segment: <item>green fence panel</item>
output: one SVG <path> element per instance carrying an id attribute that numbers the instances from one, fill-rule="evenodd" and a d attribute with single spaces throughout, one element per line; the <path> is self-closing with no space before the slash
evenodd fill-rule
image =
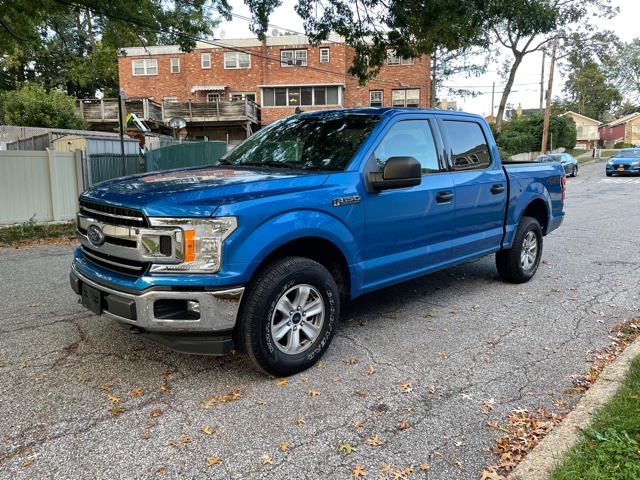
<path id="1" fill-rule="evenodd" d="M 228 151 L 226 142 L 221 142 L 213 141 L 210 142 L 184 143 L 165 147 L 147 152 L 146 157 L 146 166 L 147 172 L 169 169 L 213 164 Z"/>
<path id="2" fill-rule="evenodd" d="M 127 155 L 123 156 L 118 154 L 90 154 L 87 160 L 87 175 L 90 186 L 100 182 L 123 176 L 141 173 L 145 173 L 144 158 L 138 155 Z"/>

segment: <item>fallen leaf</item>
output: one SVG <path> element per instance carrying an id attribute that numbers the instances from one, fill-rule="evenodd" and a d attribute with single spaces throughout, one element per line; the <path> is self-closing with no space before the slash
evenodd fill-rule
<path id="1" fill-rule="evenodd" d="M 166 472 L 166 468 L 167 467 L 163 466 L 157 469 L 153 470 L 153 473 L 164 474 Z"/>
<path id="2" fill-rule="evenodd" d="M 352 451 L 357 451 L 357 448 L 354 447 L 348 444 L 340 443 L 339 446 L 339 452 L 342 451 L 344 451 L 347 455 L 351 454 Z"/>
<path id="3" fill-rule="evenodd" d="M 208 409 L 212 407 L 216 403 L 223 403 L 228 402 L 235 401 L 243 397 L 242 391 L 238 389 L 231 391 L 226 394 L 219 396 L 213 395 L 206 401 L 201 404 L 202 408 Z"/>
<path id="4" fill-rule="evenodd" d="M 120 402 L 121 398 L 113 395 L 109 395 L 108 398 L 109 401 L 113 403 L 117 403 Z"/>
<path id="5" fill-rule="evenodd" d="M 353 365 L 359 362 L 358 361 L 356 358 L 351 358 L 349 359 L 343 359 L 342 362 L 348 365 Z"/>
<path id="6" fill-rule="evenodd" d="M 372 374 L 376 373 L 377 369 L 372 365 L 369 365 L 367 371 L 368 375 L 372 375 Z"/>
<path id="7" fill-rule="evenodd" d="M 266 454 L 263 454 L 261 457 L 262 464 L 265 465 L 269 464 L 273 464 L 273 459 L 272 461 L 271 457 Z"/>
<path id="8" fill-rule="evenodd" d="M 421 470 L 424 471 L 428 470 L 430 469 L 430 465 L 428 464 L 422 464 L 420 467 Z"/>
<path id="9" fill-rule="evenodd" d="M 364 421 L 358 420 L 353 422 L 353 426 L 357 429 L 358 428 L 360 428 L 364 426 Z"/>
<path id="10" fill-rule="evenodd" d="M 176 372 L 177 370 L 174 368 L 167 370 L 160 373 L 160 375 L 164 376 L 168 376 Z"/>
<path id="11" fill-rule="evenodd" d="M 151 436 L 149 432 L 146 432 L 141 435 L 141 438 L 145 440 L 150 438 L 150 436 Z"/>
<path id="12" fill-rule="evenodd" d="M 161 408 L 155 408 L 154 410 L 153 408 L 149 414 L 149 417 L 154 418 L 160 416 L 163 412 Z"/>
<path id="13" fill-rule="evenodd" d="M 212 435 L 214 432 L 214 431 L 211 427 L 207 425 L 201 429 L 201 431 L 208 435 Z"/>
<path id="14" fill-rule="evenodd" d="M 208 467 L 221 463 L 221 458 L 217 457 L 210 457 L 206 459 L 206 463 Z"/>
<path id="15" fill-rule="evenodd" d="M 289 383 L 288 379 L 281 379 L 277 382 L 277 386 L 284 386 L 288 384 Z"/>
<path id="16" fill-rule="evenodd" d="M 180 450 L 180 449 L 179 445 L 175 444 L 177 443 L 171 442 L 169 444 L 170 448 L 176 449 Z"/>
<path id="17" fill-rule="evenodd" d="M 143 394 L 143 390 L 142 388 L 138 388 L 132 391 L 132 396 L 139 396 Z"/>
<path id="18" fill-rule="evenodd" d="M 111 391 L 111 387 L 112 386 L 104 384 L 106 385 L 102 385 L 100 388 L 101 391 Z"/>
<path id="19" fill-rule="evenodd" d="M 260 405 L 264 405 L 267 403 L 263 400 L 259 400 L 255 402 L 257 403 L 255 404 Z"/>
<path id="20" fill-rule="evenodd" d="M 180 443 L 186 444 L 184 443 L 190 443 L 191 441 L 191 437 L 187 435 L 188 436 L 182 436 L 184 437 L 180 438 Z"/>
<path id="21" fill-rule="evenodd" d="M 366 396 L 366 392 L 364 391 L 358 391 L 356 392 L 358 396 Z"/>
<path id="22" fill-rule="evenodd" d="M 380 446 L 384 444 L 378 437 L 378 434 L 375 434 L 374 437 L 367 439 L 366 438 L 366 443 L 371 446 Z"/>
<path id="23" fill-rule="evenodd" d="M 301 381 L 306 383 L 307 381 L 308 383 L 308 377 L 305 377 L 301 379 Z"/>
<path id="24" fill-rule="evenodd" d="M 280 451 L 285 452 L 289 450 L 289 446 L 287 442 L 282 442 L 280 445 Z"/>
<path id="25" fill-rule="evenodd" d="M 169 386 L 165 384 L 164 384 L 160 386 L 160 390 L 165 392 L 169 390 Z"/>
<path id="26" fill-rule="evenodd" d="M 116 416 L 125 412 L 125 411 L 124 407 L 120 406 L 116 406 L 115 408 L 109 410 L 112 415 L 115 416 Z"/>
<path id="27" fill-rule="evenodd" d="M 400 388 L 402 388 L 404 393 L 410 393 L 412 390 L 412 383 L 410 382 L 400 383 Z"/>
<path id="28" fill-rule="evenodd" d="M 319 368 L 323 368 L 327 365 L 324 362 L 320 361 L 319 361 L 314 365 Z"/>
<path id="29" fill-rule="evenodd" d="M 33 460 L 28 460 L 30 461 L 26 461 L 21 464 L 21 467 L 27 467 L 33 463 Z"/>
<path id="30" fill-rule="evenodd" d="M 410 428 L 411 428 L 411 426 L 408 422 L 404 421 L 403 421 L 397 426 L 398 430 L 404 430 Z"/>
<path id="31" fill-rule="evenodd" d="M 339 381 L 340 379 L 340 377 L 335 377 L 330 380 L 334 383 L 335 383 Z"/>
<path id="32" fill-rule="evenodd" d="M 452 463 L 452 464 L 460 469 L 464 468 L 463 467 L 462 462 L 459 460 L 454 460 Z"/>
<path id="33" fill-rule="evenodd" d="M 320 392 L 313 390 L 309 389 L 311 390 L 308 390 L 307 395 L 310 397 L 315 397 L 320 395 Z"/>
<path id="34" fill-rule="evenodd" d="M 442 354 L 441 352 L 439 356 L 442 360 L 446 359 L 446 355 L 443 351 Z"/>
<path id="35" fill-rule="evenodd" d="M 22 363 L 18 366 L 23 369 L 25 368 L 28 368 L 29 366 L 30 365 L 26 363 Z"/>
<path id="36" fill-rule="evenodd" d="M 367 474 L 365 471 L 365 466 L 360 465 L 356 465 L 358 466 L 355 466 L 352 472 L 353 478 L 356 479 L 366 476 Z"/>
<path id="37" fill-rule="evenodd" d="M 305 424 L 305 421 L 304 416 L 302 416 L 294 420 L 294 424 L 298 425 Z"/>

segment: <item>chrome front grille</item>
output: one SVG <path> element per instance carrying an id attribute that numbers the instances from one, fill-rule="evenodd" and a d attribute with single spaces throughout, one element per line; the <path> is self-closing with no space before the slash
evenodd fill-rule
<path id="1" fill-rule="evenodd" d="M 152 263 L 163 264 L 175 264 L 182 262 L 182 231 L 179 227 L 166 226 L 155 228 L 148 228 L 149 223 L 142 211 L 84 200 L 80 200 L 81 207 L 77 217 L 77 233 L 84 257 L 88 261 L 104 269 L 131 276 L 141 276 L 148 271 Z"/>
<path id="2" fill-rule="evenodd" d="M 133 209 L 106 204 L 80 199 L 80 214 L 85 216 L 105 223 L 123 226 L 144 228 L 149 226 L 147 219 L 141 211 Z"/>

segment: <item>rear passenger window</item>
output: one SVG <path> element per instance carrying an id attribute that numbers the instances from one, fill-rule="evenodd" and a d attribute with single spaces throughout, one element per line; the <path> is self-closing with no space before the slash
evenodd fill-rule
<path id="1" fill-rule="evenodd" d="M 451 158 L 453 169 L 457 171 L 485 169 L 491 165 L 491 160 L 489 148 L 485 137 L 481 127 L 478 123 L 465 121 L 451 120 L 444 120 L 442 124 L 451 147 Z"/>
<path id="2" fill-rule="evenodd" d="M 399 156 L 403 157 L 408 156 L 416 158 L 421 164 L 423 174 L 431 173 L 441 171 L 433 137 L 428 120 L 407 120 L 401 121 L 392 126 L 378 146 L 375 151 L 375 156 L 379 171 L 383 170 L 386 163 L 389 158 Z"/>

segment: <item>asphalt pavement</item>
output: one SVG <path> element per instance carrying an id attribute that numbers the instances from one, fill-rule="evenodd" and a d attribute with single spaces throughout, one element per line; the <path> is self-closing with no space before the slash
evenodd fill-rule
<path id="1" fill-rule="evenodd" d="M 637 256 L 640 227 L 640 178 L 605 178 L 603 160 L 581 166 L 578 177 L 569 179 L 563 226 L 545 238 L 543 262 L 535 278 L 524 286 L 500 282 L 491 256 L 362 297 L 345 307 L 337 334 L 323 361 L 306 372 L 281 380 L 255 372 L 241 355 L 218 358 L 177 354 L 132 335 L 109 320 L 92 315 L 80 306 L 67 281 L 73 247 L 45 246 L 0 249 L 0 408 L 5 419 L 0 430 L 0 478 L 23 479 L 203 478 L 222 479 L 349 479 L 364 471 L 366 478 L 479 479 L 486 466 L 500 461 L 488 450 L 502 432 L 486 424 L 503 421 L 510 410 L 543 408 L 559 413 L 575 405 L 579 397 L 563 395 L 573 388 L 574 376 L 587 372 L 592 352 L 609 344 L 608 332 L 614 324 L 640 315 L 640 261 Z"/>

